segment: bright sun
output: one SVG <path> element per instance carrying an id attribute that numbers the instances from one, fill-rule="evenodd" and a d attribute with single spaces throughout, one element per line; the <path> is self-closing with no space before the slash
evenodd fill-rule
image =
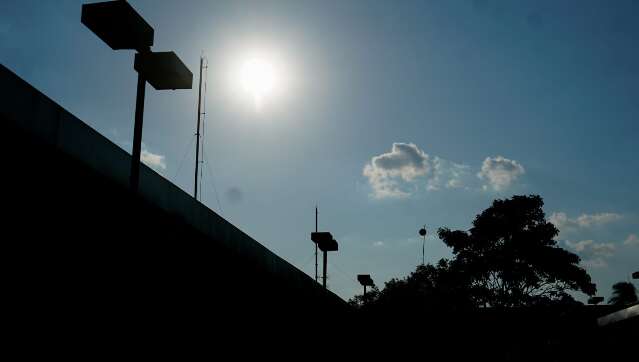
<path id="1" fill-rule="evenodd" d="M 274 63 L 268 59 L 263 57 L 253 57 L 244 61 L 239 72 L 239 80 L 242 90 L 248 94 L 252 99 L 256 110 L 260 111 L 264 105 L 278 90 L 281 81 L 281 77 Z"/>

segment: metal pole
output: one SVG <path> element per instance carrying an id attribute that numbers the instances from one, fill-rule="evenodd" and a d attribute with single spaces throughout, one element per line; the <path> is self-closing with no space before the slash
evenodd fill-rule
<path id="1" fill-rule="evenodd" d="M 315 244 L 315 278 L 316 284 L 318 281 L 318 246 L 316 242 Z M 315 216 L 316 232 L 318 232 L 318 209 L 316 205 L 315 212 Z"/>
<path id="2" fill-rule="evenodd" d="M 425 236 L 427 235 L 424 235 L 423 238 L 422 256 L 422 265 L 425 265 Z M 424 229 L 425 231 L 426 227 L 424 224 Z"/>
<path id="3" fill-rule="evenodd" d="M 327 270 L 327 251 L 323 251 L 323 286 L 325 290 L 326 288 Z"/>
<path id="4" fill-rule="evenodd" d="M 194 187 L 194 197 L 197 201 L 198 195 L 198 178 L 199 156 L 199 149 L 200 131 L 201 109 L 201 99 L 202 79 L 203 57 L 200 58 L 199 83 L 198 98 L 197 117 L 196 140 L 196 155 L 195 164 Z"/>
<path id="5" fill-rule="evenodd" d="M 130 177 L 130 187 L 133 192 L 137 193 L 139 182 L 140 163 L 143 122 L 144 102 L 146 81 L 140 73 L 138 73 L 137 91 L 135 112 L 134 135 L 132 149 L 132 155 Z"/>

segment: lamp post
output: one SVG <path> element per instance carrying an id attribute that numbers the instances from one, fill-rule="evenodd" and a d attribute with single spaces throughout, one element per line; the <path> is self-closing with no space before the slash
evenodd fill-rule
<path id="1" fill-rule="evenodd" d="M 422 265 L 425 265 L 425 238 L 427 234 L 426 226 L 424 224 L 424 227 L 419 230 L 419 235 L 422 236 L 423 240 L 422 251 Z"/>
<path id="2" fill-rule="evenodd" d="M 359 274 L 361 275 L 357 275 L 357 279 L 360 284 L 364 287 L 364 299 L 366 298 L 367 286 L 373 286 L 374 284 L 372 279 L 370 275 L 368 274 Z"/>
<path id="3" fill-rule="evenodd" d="M 114 50 L 127 49 L 136 50 L 134 68 L 138 73 L 137 90 L 135 108 L 134 135 L 133 139 L 131 167 L 129 181 L 131 190 L 136 193 L 138 189 L 141 151 L 145 90 L 147 80 L 156 90 L 173 89 L 192 89 L 192 73 L 181 61 L 174 52 L 151 52 L 154 38 L 154 29 L 124 0 L 86 4 L 82 4 L 81 22 L 110 47 Z"/>
<path id="4" fill-rule="evenodd" d="M 326 290 L 327 268 L 327 252 L 332 251 L 338 251 L 338 244 L 330 232 L 311 232 L 311 239 L 318 247 L 323 253 L 323 286 Z"/>

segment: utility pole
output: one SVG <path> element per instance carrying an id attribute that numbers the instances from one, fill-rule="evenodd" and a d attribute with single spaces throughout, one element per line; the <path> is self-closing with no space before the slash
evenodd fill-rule
<path id="1" fill-rule="evenodd" d="M 203 58 L 201 55 L 200 60 L 199 80 L 198 99 L 197 115 L 196 138 L 196 154 L 195 163 L 194 186 L 194 197 L 197 201 L 198 197 L 198 179 L 199 157 L 199 152 L 200 148 L 199 144 L 200 138 L 200 132 L 201 110 L 201 100 L 202 80 Z"/>
<path id="2" fill-rule="evenodd" d="M 141 73 L 138 73 L 137 90 L 135 108 L 134 135 L 132 149 L 132 158 L 129 181 L 130 181 L 130 189 L 135 193 L 137 193 L 139 182 L 140 163 L 141 155 L 141 148 L 143 125 L 144 101 L 145 95 L 146 81 Z"/>
<path id="3" fill-rule="evenodd" d="M 192 74 L 174 52 L 151 52 L 154 39 L 154 30 L 136 11 L 127 1 L 105 1 L 95 3 L 83 4 L 81 10 L 81 22 L 113 50 L 136 50 L 133 68 L 138 74 L 135 108 L 134 131 L 129 181 L 131 191 L 136 194 L 139 188 L 141 151 L 145 90 L 147 82 L 157 90 L 192 89 Z"/>
<path id="4" fill-rule="evenodd" d="M 311 232 L 311 240 L 316 243 L 318 247 L 323 253 L 323 286 L 326 290 L 327 272 L 327 252 L 332 251 L 338 251 L 338 243 L 333 237 L 330 232 Z"/>
<path id="5" fill-rule="evenodd" d="M 319 244 L 315 243 L 315 278 L 316 284 L 318 281 L 318 245 Z M 318 232 L 318 208 L 316 204 L 315 211 L 315 216 L 316 232 Z"/>

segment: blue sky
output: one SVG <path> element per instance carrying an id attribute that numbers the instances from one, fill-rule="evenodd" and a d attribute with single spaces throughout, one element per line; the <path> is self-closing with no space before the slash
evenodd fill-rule
<path id="1" fill-rule="evenodd" d="M 144 1 L 129 1 L 155 29 L 155 51 L 174 50 L 196 75 L 201 51 L 208 57 L 203 202 L 291 263 L 313 275 L 313 247 L 308 235 L 314 228 L 314 205 L 320 204 L 319 229 L 331 231 L 340 243 L 340 252 L 329 255 L 329 287 L 345 299 L 360 291 L 354 275 L 368 272 L 379 285 L 393 277 L 403 277 L 421 261 L 421 242 L 416 232 L 424 223 L 432 231 L 441 226 L 467 229 L 475 215 L 490 205 L 492 200 L 519 194 L 541 194 L 548 217 L 560 227 L 559 245 L 578 253 L 599 287 L 599 294 L 608 298 L 611 285 L 639 269 L 639 162 L 637 158 L 639 71 L 639 3 L 631 1 L 274 1 Z M 75 115 L 127 150 L 131 145 L 136 81 L 131 50 L 114 52 L 80 23 L 80 1 L 9 1 L 0 2 L 0 61 Z M 192 192 L 193 146 L 188 150 L 195 128 L 197 91 L 156 91 L 148 86 L 145 106 L 144 157 L 157 171 L 187 191 Z M 233 70 L 255 54 L 267 55 L 278 68 L 280 89 L 258 111 L 239 89 Z M 450 256 L 450 252 L 432 233 L 425 248 L 428 262 Z"/>

